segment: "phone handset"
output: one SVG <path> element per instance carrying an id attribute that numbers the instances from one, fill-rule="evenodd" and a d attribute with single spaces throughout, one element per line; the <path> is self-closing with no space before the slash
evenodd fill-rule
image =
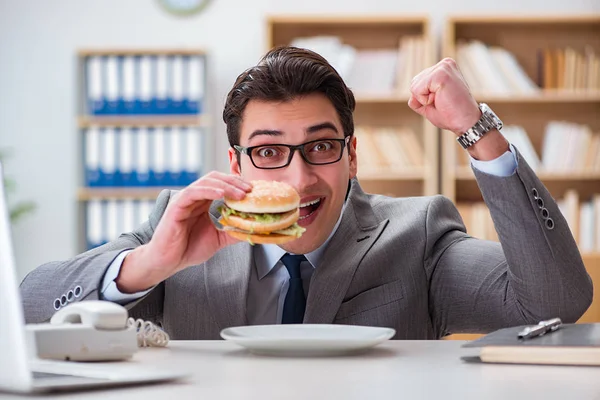
<path id="1" fill-rule="evenodd" d="M 50 320 L 51 325 L 67 324 L 65 323 L 76 324 L 80 324 L 100 330 L 123 330 L 127 328 L 127 324 L 128 312 L 124 307 L 118 304 L 107 301 L 93 300 L 81 301 L 83 302 L 72 303 L 56 312 Z"/>
<path id="2" fill-rule="evenodd" d="M 140 347 L 153 346 L 165 347 L 169 341 L 169 336 L 161 329 L 152 323 L 138 319 L 128 318 L 128 313 L 126 308 L 118 304 L 107 301 L 97 300 L 86 300 L 67 305 L 55 313 L 48 324 L 29 324 L 25 326 L 29 341 L 34 345 L 32 349 L 38 358 L 79 361 L 111 361 L 129 359 Z"/>
<path id="3" fill-rule="evenodd" d="M 98 330 L 114 331 L 119 330 L 123 330 L 131 328 L 135 329 L 137 341 L 140 347 L 154 346 L 155 347 L 163 347 L 167 345 L 170 339 L 168 334 L 152 322 L 139 319 L 128 318 L 128 313 L 126 308 L 118 304 L 112 302 L 99 300 L 88 300 L 70 304 L 56 312 L 50 321 L 50 325 L 73 324 L 80 324 Z"/>

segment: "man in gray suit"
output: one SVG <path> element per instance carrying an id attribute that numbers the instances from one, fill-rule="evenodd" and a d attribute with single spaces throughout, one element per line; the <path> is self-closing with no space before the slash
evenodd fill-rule
<path id="1" fill-rule="evenodd" d="M 355 324 L 396 328 L 396 339 L 437 339 L 456 332 L 485 332 L 507 326 L 534 323 L 557 316 L 568 322 L 575 322 L 591 304 L 593 287 L 566 222 L 548 191 L 520 155 L 499 132 L 500 122 L 488 107 L 476 104 L 454 61 L 447 58 L 413 78 L 409 106 L 438 127 L 455 133 L 470 155 L 479 187 L 492 216 L 501 244 L 469 237 L 454 205 L 445 197 L 394 198 L 364 194 L 357 180 L 357 141 L 353 134 L 354 97 L 335 70 L 321 57 L 309 51 L 284 47 L 269 52 L 258 65 L 240 74 L 228 96 L 223 114 L 230 144 L 230 175 L 213 171 L 179 192 L 162 191 L 147 223 L 107 244 L 66 261 L 44 264 L 26 276 L 21 286 L 27 322 L 47 321 L 56 310 L 75 300 L 107 299 L 126 305 L 132 315 L 160 323 L 174 339 L 217 339 L 222 328 L 241 325 L 289 322 Z M 242 199 L 251 188 L 249 181 L 258 179 L 285 181 L 295 187 L 301 196 L 301 226 L 307 229 L 302 238 L 280 246 L 240 243 L 214 227 L 210 217 L 213 202 L 227 196 Z M 302 278 L 300 296 L 290 294 L 291 277 Z M 290 305 L 304 312 L 298 316 L 287 313 Z"/>

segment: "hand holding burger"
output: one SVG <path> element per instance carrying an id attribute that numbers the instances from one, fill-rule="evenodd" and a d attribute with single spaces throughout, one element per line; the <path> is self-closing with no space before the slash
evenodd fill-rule
<path id="1" fill-rule="evenodd" d="M 234 238 L 247 241 L 252 244 L 282 244 L 299 238 L 305 230 L 297 224 L 299 216 L 300 196 L 293 187 L 286 183 L 274 181 L 262 181 L 251 181 L 252 189 L 244 198 L 238 199 L 225 196 L 225 205 L 221 207 L 221 218 L 219 222 L 224 226 L 227 233 Z"/>
<path id="2" fill-rule="evenodd" d="M 137 247 L 125 257 L 119 275 L 115 281 L 120 291 L 124 293 L 134 293 L 152 287 L 178 272 L 190 266 L 200 264 L 211 258 L 216 252 L 225 247 L 240 242 L 225 232 L 217 229 L 211 219 L 209 211 L 213 202 L 225 198 L 242 199 L 253 187 L 239 176 L 212 171 L 177 193 L 173 193 L 157 226 L 151 226 L 153 233 L 150 242 Z"/>

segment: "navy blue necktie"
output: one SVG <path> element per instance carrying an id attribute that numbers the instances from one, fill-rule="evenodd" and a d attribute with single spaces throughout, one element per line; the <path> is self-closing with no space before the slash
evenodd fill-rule
<path id="1" fill-rule="evenodd" d="M 303 321 L 306 305 L 306 301 L 300 271 L 300 263 L 306 260 L 305 255 L 291 255 L 287 253 L 281 258 L 281 260 L 290 274 L 289 287 L 285 299 L 283 311 L 282 324 L 301 324 Z"/>

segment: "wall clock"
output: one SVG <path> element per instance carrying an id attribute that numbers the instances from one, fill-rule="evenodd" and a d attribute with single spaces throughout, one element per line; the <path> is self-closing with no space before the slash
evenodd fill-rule
<path id="1" fill-rule="evenodd" d="M 188 16 L 196 14 L 202 11 L 206 7 L 210 0 L 157 0 L 160 5 L 167 11 L 173 14 L 181 16 Z"/>

